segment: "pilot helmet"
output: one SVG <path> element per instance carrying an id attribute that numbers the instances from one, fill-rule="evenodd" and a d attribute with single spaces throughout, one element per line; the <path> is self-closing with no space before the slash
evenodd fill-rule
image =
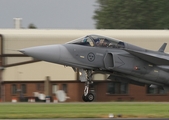
<path id="1" fill-rule="evenodd" d="M 101 38 L 100 41 L 100 43 L 103 43 L 104 42 L 104 38 Z"/>

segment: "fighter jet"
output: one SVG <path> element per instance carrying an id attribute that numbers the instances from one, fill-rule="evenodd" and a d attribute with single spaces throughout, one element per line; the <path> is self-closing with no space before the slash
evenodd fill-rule
<path id="1" fill-rule="evenodd" d="M 111 80 L 116 81 L 139 85 L 150 85 L 150 87 L 163 87 L 165 91 L 169 92 L 169 55 L 164 52 L 167 44 L 165 42 L 158 51 L 149 50 L 130 44 L 117 39 L 107 37 L 98 35 L 89 35 L 82 37 L 64 44 L 60 44 L 43 46 L 32 47 L 19 50 L 21 52 L 36 59 L 41 60 L 72 67 L 75 71 L 78 70 L 81 82 L 85 82 L 84 92 L 81 98 L 86 102 L 90 101 L 90 102 L 94 100 L 94 95 L 91 89 L 93 85 L 92 75 L 96 72 L 110 75 L 107 79 Z"/>

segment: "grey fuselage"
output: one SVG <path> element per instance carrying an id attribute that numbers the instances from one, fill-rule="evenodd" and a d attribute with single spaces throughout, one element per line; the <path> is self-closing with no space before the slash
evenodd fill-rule
<path id="1" fill-rule="evenodd" d="M 33 47 L 20 50 L 21 52 L 25 54 L 33 57 L 37 59 L 55 63 L 67 66 L 70 66 L 74 68 L 87 69 L 85 70 L 90 69 L 94 71 L 99 71 L 102 73 L 107 73 L 111 75 L 109 76 L 114 76 L 121 79 L 125 82 L 125 78 L 130 81 L 135 81 L 140 83 L 160 85 L 161 86 L 169 86 L 169 78 L 168 76 L 169 66 L 168 62 L 169 58 L 168 54 L 162 53 L 164 52 L 152 51 L 148 50 L 126 43 L 122 43 L 123 47 L 98 47 L 95 45 L 90 46 L 82 44 L 75 44 L 76 42 L 77 41 L 71 43 L 53 45 Z"/>
<path id="2" fill-rule="evenodd" d="M 142 60 L 140 58 L 136 57 L 125 51 L 121 49 L 108 48 L 104 48 L 90 47 L 76 45 L 64 44 L 62 49 L 66 49 L 62 51 L 66 51 L 63 56 L 61 55 L 59 64 L 63 64 L 69 66 L 81 68 L 98 70 L 103 71 L 107 71 L 118 72 L 122 73 L 126 76 L 130 76 L 131 79 L 137 78 L 137 81 L 143 82 L 140 80 L 143 79 L 148 82 L 147 83 L 151 84 L 152 83 L 165 84 L 169 84 L 169 78 L 167 77 L 169 73 L 162 69 L 157 66 Z M 64 55 L 68 53 L 68 55 Z"/>

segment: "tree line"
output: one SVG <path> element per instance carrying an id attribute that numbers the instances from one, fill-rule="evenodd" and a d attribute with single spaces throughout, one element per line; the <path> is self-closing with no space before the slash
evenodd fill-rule
<path id="1" fill-rule="evenodd" d="M 169 0 L 97 0 L 97 8 L 93 17 L 96 22 L 96 28 L 99 29 L 168 29 L 169 27 Z"/>

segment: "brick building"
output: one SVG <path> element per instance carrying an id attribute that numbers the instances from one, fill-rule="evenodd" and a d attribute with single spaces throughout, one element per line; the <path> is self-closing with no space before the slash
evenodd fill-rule
<path id="1" fill-rule="evenodd" d="M 81 83 L 78 79 L 78 74 L 73 71 L 72 68 L 50 63 L 35 60 L 30 57 L 24 55 L 17 51 L 17 50 L 28 47 L 35 46 L 51 44 L 60 44 L 65 43 L 71 40 L 84 36 L 88 34 L 99 34 L 105 36 L 113 37 L 138 46 L 154 50 L 158 50 L 161 45 L 165 42 L 169 41 L 169 30 L 36 30 L 18 29 L 20 30 L 12 29 L 0 29 L 0 47 L 1 45 L 0 54 L 0 95 L 1 101 L 10 101 L 15 97 L 18 101 L 25 98 L 29 98 L 34 97 L 34 92 L 42 93 L 53 98 L 56 96 L 55 93 L 58 89 L 64 90 L 68 97 L 67 101 L 82 101 L 81 97 L 82 97 L 84 87 L 84 83 Z M 169 93 L 165 93 L 162 89 L 157 88 L 155 89 L 148 86 L 140 86 L 118 82 L 115 82 L 107 80 L 106 79 L 108 75 L 98 74 L 94 74 L 93 78 L 95 82 L 94 87 L 96 96 L 95 101 L 169 101 Z M 169 47 L 167 47 L 165 52 L 169 52 Z"/>

